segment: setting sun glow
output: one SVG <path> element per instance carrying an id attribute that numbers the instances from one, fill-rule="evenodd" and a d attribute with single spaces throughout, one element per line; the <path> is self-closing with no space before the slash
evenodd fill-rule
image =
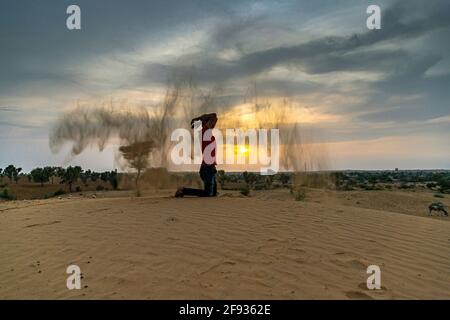
<path id="1" fill-rule="evenodd" d="M 249 152 L 247 151 L 249 151 L 247 147 L 243 145 L 244 146 L 240 146 L 239 148 L 239 152 L 242 154 L 245 154 Z"/>

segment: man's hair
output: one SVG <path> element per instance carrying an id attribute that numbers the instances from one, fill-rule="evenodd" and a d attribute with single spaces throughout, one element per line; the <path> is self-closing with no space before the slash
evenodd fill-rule
<path id="1" fill-rule="evenodd" d="M 212 119 L 218 119 L 216 113 L 210 113 L 208 114 L 203 114 L 200 116 L 192 119 L 191 122 L 191 128 L 195 127 L 194 126 L 194 122 L 197 121 L 202 121 L 202 125 L 203 125 L 207 122 Z"/>

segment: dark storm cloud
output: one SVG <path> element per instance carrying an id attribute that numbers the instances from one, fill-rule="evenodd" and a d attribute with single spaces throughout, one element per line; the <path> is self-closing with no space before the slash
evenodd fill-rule
<path id="1" fill-rule="evenodd" d="M 377 82 L 372 85 L 375 92 L 365 103 L 372 110 L 376 110 L 378 106 L 382 106 L 390 97 L 395 96 L 403 97 L 407 100 L 403 103 L 391 103 L 392 108 L 368 113 L 360 116 L 361 120 L 372 122 L 377 122 L 394 121 L 399 123 L 417 120 L 422 121 L 445 116 L 450 114 L 450 93 L 448 89 L 450 86 L 450 75 L 427 77 L 422 74 L 415 76 L 410 76 L 392 77 L 386 80 Z M 408 98 L 418 94 L 418 98 L 414 102 L 409 102 Z M 446 126 L 446 130 L 450 129 L 448 123 L 442 125 Z"/>
<path id="2" fill-rule="evenodd" d="M 157 81 L 163 74 L 193 74 L 196 79 L 203 83 L 225 82 L 234 83 L 260 75 L 276 66 L 280 65 L 312 75 L 334 74 L 329 76 L 338 78 L 340 72 L 374 72 L 382 78 L 375 80 L 346 80 L 331 87 L 325 83 L 315 81 L 281 80 L 258 78 L 258 86 L 262 94 L 274 96 L 299 96 L 310 93 L 354 95 L 363 97 L 362 102 L 350 105 L 335 105 L 333 109 L 328 111 L 338 114 L 351 114 L 357 111 L 356 119 L 360 121 L 376 122 L 394 121 L 399 124 L 392 132 L 407 132 L 420 129 L 416 126 L 411 129 L 400 126 L 416 120 L 422 121 L 449 115 L 450 90 L 444 88 L 450 87 L 449 76 L 425 76 L 426 72 L 449 57 L 449 52 L 445 48 L 436 50 L 437 36 L 444 44 L 450 37 L 450 1 L 436 1 L 425 5 L 423 1 L 399 1 L 384 9 L 382 16 L 383 26 L 381 30 L 363 32 L 346 36 L 324 37 L 296 45 L 271 48 L 250 53 L 241 50 L 242 32 L 249 32 L 261 23 L 259 19 L 241 21 L 225 24 L 213 32 L 209 41 L 211 50 L 197 55 L 182 56 L 169 65 L 160 63 L 150 63 L 139 81 L 147 80 Z M 242 55 L 238 59 L 226 61 L 217 58 L 214 51 L 229 47 L 235 49 Z M 354 92 L 342 92 L 341 85 L 355 87 Z M 366 135 L 378 136 L 375 131 L 367 130 Z M 390 102 L 392 96 L 400 97 L 397 102 Z M 413 96 L 419 96 L 413 103 L 408 100 Z M 434 39 L 430 45 L 429 37 Z M 450 69 L 445 72 L 450 75 Z"/>
<path id="3" fill-rule="evenodd" d="M 3 0 L 0 4 L 0 63 L 0 92 L 18 88 L 37 79 L 45 81 L 68 81 L 67 85 L 76 80 L 77 76 L 76 68 L 88 61 L 92 61 L 124 52 L 134 52 L 143 41 L 159 42 L 184 25 L 190 25 L 198 19 L 202 19 L 210 15 L 222 15 L 227 9 L 222 1 L 212 0 L 181 1 L 171 0 L 136 0 L 132 1 L 106 0 L 80 0 L 75 3 L 81 7 L 82 31 L 69 31 L 66 27 L 66 8 L 75 2 L 67 0 L 49 0 L 45 1 L 23 0 Z"/>
<path id="4" fill-rule="evenodd" d="M 383 29 L 345 36 L 326 37 L 293 46 L 276 47 L 244 55 L 239 59 L 231 61 L 222 61 L 214 57 L 202 55 L 201 62 L 191 56 L 178 59 L 179 64 L 166 65 L 154 63 L 149 64 L 146 76 L 150 78 L 161 73 L 165 69 L 172 73 L 178 72 L 182 73 L 189 71 L 193 63 L 196 67 L 196 76 L 202 81 L 222 81 L 255 75 L 268 70 L 277 65 L 287 65 L 300 67 L 309 73 L 323 73 L 336 71 L 371 70 L 386 71 L 412 54 L 402 50 L 377 50 L 365 52 L 354 52 L 355 50 L 367 48 L 384 41 L 397 41 L 406 40 L 433 32 L 438 29 L 450 27 L 450 1 L 435 1 L 424 9 L 426 16 L 404 21 L 405 17 L 409 16 L 421 7 L 421 2 L 415 1 L 401 2 L 395 4 L 383 12 Z M 221 38 L 231 45 L 233 37 L 238 33 L 238 26 L 232 27 L 227 26 L 223 31 L 214 33 L 210 43 L 220 43 Z M 436 62 L 436 56 L 430 58 Z"/>

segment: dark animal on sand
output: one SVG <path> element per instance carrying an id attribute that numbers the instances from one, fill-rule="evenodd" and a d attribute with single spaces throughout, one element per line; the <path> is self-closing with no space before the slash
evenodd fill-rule
<path id="1" fill-rule="evenodd" d="M 440 202 L 435 202 L 431 204 L 430 204 L 428 208 L 429 210 L 429 215 L 433 214 L 432 213 L 432 211 L 443 212 L 444 215 L 447 216 L 448 216 L 448 212 L 445 209 L 444 205 Z"/>

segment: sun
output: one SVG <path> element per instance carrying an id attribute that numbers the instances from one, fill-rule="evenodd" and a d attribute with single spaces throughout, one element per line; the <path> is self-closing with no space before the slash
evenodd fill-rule
<path id="1" fill-rule="evenodd" d="M 241 154 L 245 154 L 248 153 L 249 150 L 248 149 L 246 146 L 242 145 L 241 147 L 240 145 L 239 151 Z"/>

